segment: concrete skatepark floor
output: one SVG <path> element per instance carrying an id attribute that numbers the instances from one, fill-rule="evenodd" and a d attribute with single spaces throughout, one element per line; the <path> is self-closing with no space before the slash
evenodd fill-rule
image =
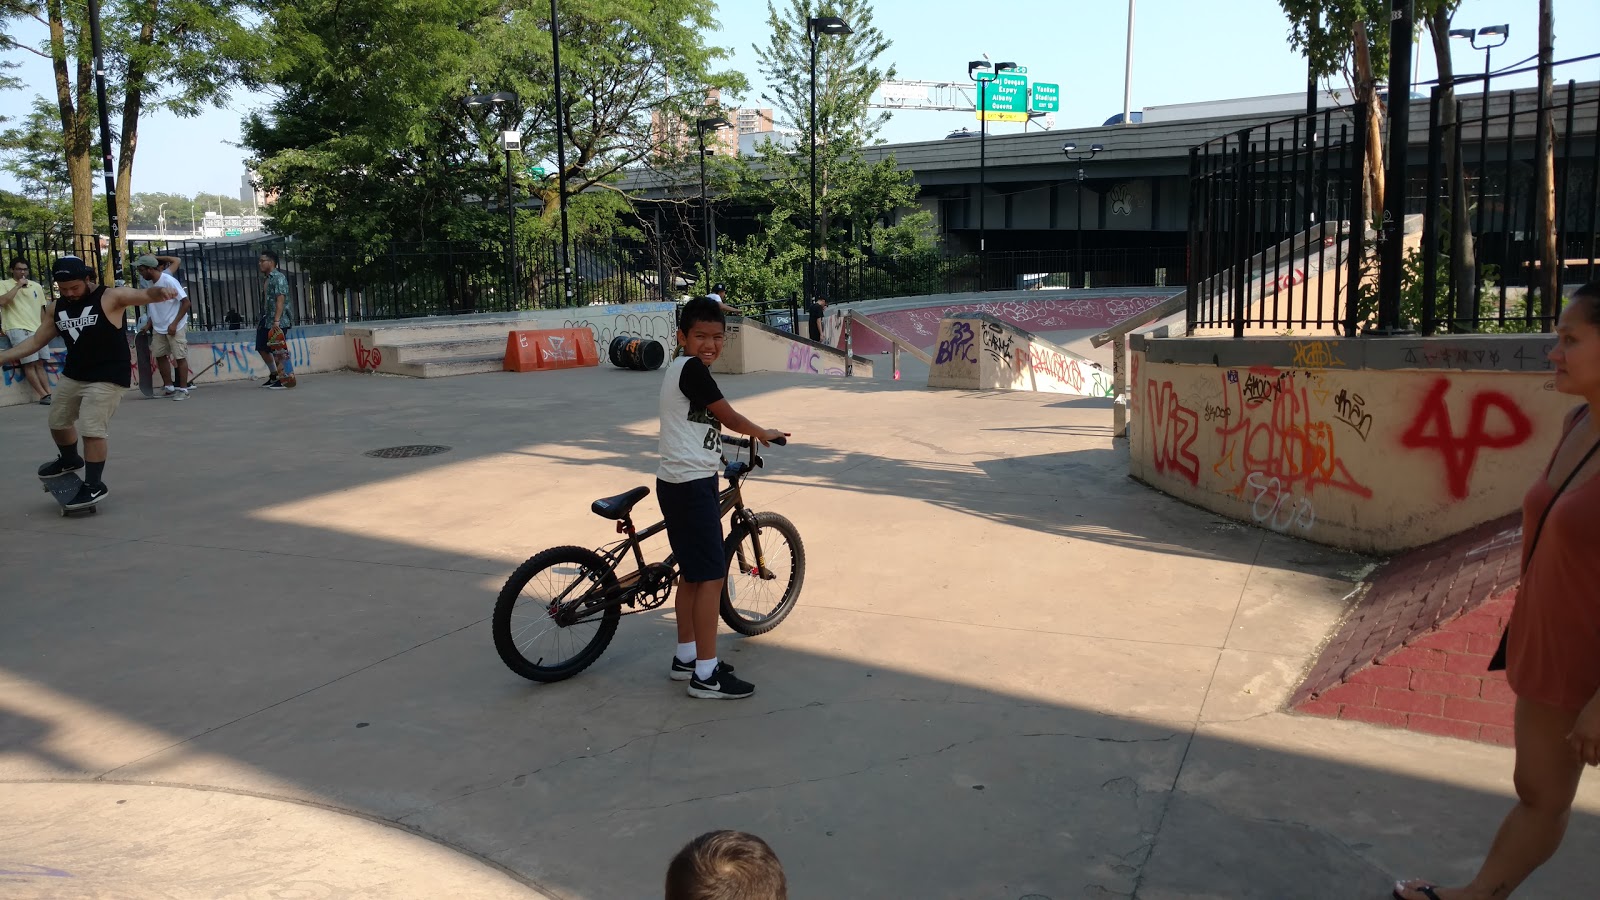
<path id="1" fill-rule="evenodd" d="M 40 407 L 0 409 L 0 895 L 8 897 L 410 896 L 656 898 L 668 858 L 694 834 L 725 826 L 763 835 L 783 859 L 794 898 L 1383 898 L 1396 875 L 1465 879 L 1510 801 L 1511 754 L 1504 749 L 1282 713 L 1283 702 L 1370 561 L 1243 526 L 1174 501 L 1126 479 L 1126 449 L 1111 439 L 1109 401 L 1042 395 L 930 391 L 884 378 L 872 382 L 737 375 L 721 383 L 742 413 L 796 434 L 749 486 L 750 501 L 793 518 L 807 543 L 808 575 L 797 612 L 771 635 L 722 643 L 758 694 L 737 704 L 692 701 L 663 676 L 674 628 L 669 610 L 628 618 L 596 665 L 571 681 L 542 687 L 512 676 L 494 655 L 486 620 L 496 591 L 515 564 L 545 546 L 610 540 L 588 502 L 654 478 L 657 374 L 599 370 L 418 380 L 345 374 L 306 377 L 296 391 L 266 392 L 246 382 L 199 388 L 185 405 L 128 398 L 114 422 L 107 506 L 98 517 L 64 520 L 31 473 L 50 451 Z M 1600 784 L 1585 784 L 1564 851 L 1524 889 L 1528 897 L 1583 896 L 1593 888 L 1587 849 L 1600 840 Z M 405 443 L 449 445 L 439 456 L 386 461 L 362 453 Z"/>

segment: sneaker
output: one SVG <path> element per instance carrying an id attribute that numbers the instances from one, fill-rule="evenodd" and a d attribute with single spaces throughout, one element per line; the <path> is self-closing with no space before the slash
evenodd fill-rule
<path id="1" fill-rule="evenodd" d="M 272 389 L 280 386 L 279 382 L 276 376 L 270 376 L 261 386 L 265 388 Z"/>
<path id="2" fill-rule="evenodd" d="M 696 677 L 691 677 L 687 691 L 689 697 L 700 699 L 744 699 L 754 694 L 754 686 L 735 677 L 730 667 L 720 662 L 709 680 L 703 681 Z"/>
<path id="3" fill-rule="evenodd" d="M 266 385 L 269 389 L 276 390 L 287 390 L 288 386 L 277 379 L 273 379 Z"/>
<path id="4" fill-rule="evenodd" d="M 47 394 L 38 400 L 38 404 L 48 406 L 52 405 L 53 399 L 52 401 L 53 395 Z"/>
<path id="5" fill-rule="evenodd" d="M 674 654 L 669 678 L 674 681 L 689 681 L 693 676 L 695 664 L 692 660 L 686 663 L 678 660 Z M 730 674 L 734 672 L 734 667 L 723 663 L 719 663 Z"/>
<path id="6" fill-rule="evenodd" d="M 178 388 L 172 393 L 171 398 L 175 401 L 180 401 L 188 399 L 189 395 L 189 389 L 185 388 Z"/>
<path id="7" fill-rule="evenodd" d="M 82 485 L 73 499 L 64 506 L 66 510 L 73 511 L 94 506 L 108 494 L 108 488 L 103 482 L 93 485 L 86 483 Z"/>
<path id="8" fill-rule="evenodd" d="M 170 385 L 164 385 L 162 389 L 163 396 L 168 397 L 172 397 L 177 392 L 176 388 Z"/>
<path id="9" fill-rule="evenodd" d="M 51 479 L 66 473 L 82 469 L 85 464 L 84 460 L 80 457 L 70 460 L 60 457 L 43 465 L 38 470 L 38 476 L 42 479 Z"/>

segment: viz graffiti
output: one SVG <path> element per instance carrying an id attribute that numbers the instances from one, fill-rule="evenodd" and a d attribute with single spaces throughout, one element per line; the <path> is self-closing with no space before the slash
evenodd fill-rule
<path id="1" fill-rule="evenodd" d="M 1182 405 L 1171 381 L 1158 386 L 1153 380 L 1147 384 L 1147 408 L 1149 413 L 1155 465 L 1158 472 L 1177 475 L 1197 487 L 1199 482 L 1199 460 L 1192 448 L 1198 433 L 1199 420 L 1195 411 Z"/>
<path id="2" fill-rule="evenodd" d="M 360 338 L 353 338 L 355 365 L 358 371 L 366 372 L 376 370 L 382 363 L 382 351 L 375 347 L 368 349 Z"/>
<path id="3" fill-rule="evenodd" d="M 973 353 L 974 335 L 971 325 L 964 321 L 955 321 L 952 326 L 951 339 L 941 342 L 937 352 L 935 364 L 940 365 L 959 360 L 975 364 L 978 360 Z"/>

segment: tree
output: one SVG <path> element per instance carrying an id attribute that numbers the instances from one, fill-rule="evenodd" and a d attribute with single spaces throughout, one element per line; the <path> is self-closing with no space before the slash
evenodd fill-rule
<path id="1" fill-rule="evenodd" d="M 17 180 L 22 190 L 10 208 L 11 227 L 17 230 L 42 232 L 55 230 L 71 215 L 71 195 L 66 189 L 68 173 L 61 132 L 55 120 L 55 112 L 44 98 L 38 97 L 28 116 L 15 126 L 0 134 L 0 152 L 5 156 L 0 168 Z"/>
<path id="2" fill-rule="evenodd" d="M 809 0 L 790 0 L 782 12 L 768 0 L 770 37 L 765 47 L 755 47 L 761 72 L 770 86 L 761 98 L 773 106 L 775 123 L 800 131 L 799 150 L 773 140 L 759 146 L 756 155 L 719 166 L 738 199 L 762 209 L 760 239 L 723 252 L 722 264 L 757 272 L 763 264 L 774 269 L 773 283 L 798 286 L 804 273 L 780 272 L 779 267 L 796 264 L 805 257 L 788 252 L 789 245 L 809 241 L 811 160 L 810 147 L 816 145 L 817 211 L 821 261 L 842 264 L 861 259 L 892 231 L 896 212 L 915 205 L 917 189 L 911 173 L 899 171 L 892 155 L 874 164 L 863 159 L 862 147 L 874 142 L 888 116 L 868 110 L 869 97 L 883 81 L 895 78 L 894 67 L 878 68 L 878 61 L 891 44 L 874 25 L 870 0 L 837 0 L 824 6 Z M 817 45 L 817 94 L 815 123 L 810 116 L 811 42 L 807 19 L 820 15 L 839 15 L 855 30 L 849 35 L 819 37 Z M 915 214 L 904 233 L 926 236 L 927 214 Z M 754 254 L 756 266 L 728 255 Z"/>
<path id="3" fill-rule="evenodd" d="M 128 208 L 139 118 L 146 104 L 160 101 L 182 115 L 195 115 L 205 103 L 220 104 L 234 85 L 255 83 L 251 75 L 263 45 L 245 18 L 250 4 L 230 0 L 117 0 L 104 9 L 105 58 L 107 69 L 108 114 L 121 117 L 118 178 L 118 209 Z M 86 6 L 54 0 L 0 0 L 0 44 L 50 60 L 53 74 L 54 102 L 71 196 L 73 231 L 81 236 L 96 232 L 93 196 L 97 114 L 92 53 Z M 47 37 L 39 48 L 19 41 L 8 28 L 20 20 L 44 27 Z"/>

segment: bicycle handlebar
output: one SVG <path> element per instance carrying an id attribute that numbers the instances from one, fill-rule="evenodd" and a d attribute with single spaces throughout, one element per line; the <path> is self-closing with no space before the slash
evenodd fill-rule
<path id="1" fill-rule="evenodd" d="M 722 443 L 743 449 L 750 449 L 753 443 L 752 439 L 744 438 L 724 437 Z M 786 437 L 779 437 L 770 442 L 780 446 L 785 446 L 787 442 Z"/>

